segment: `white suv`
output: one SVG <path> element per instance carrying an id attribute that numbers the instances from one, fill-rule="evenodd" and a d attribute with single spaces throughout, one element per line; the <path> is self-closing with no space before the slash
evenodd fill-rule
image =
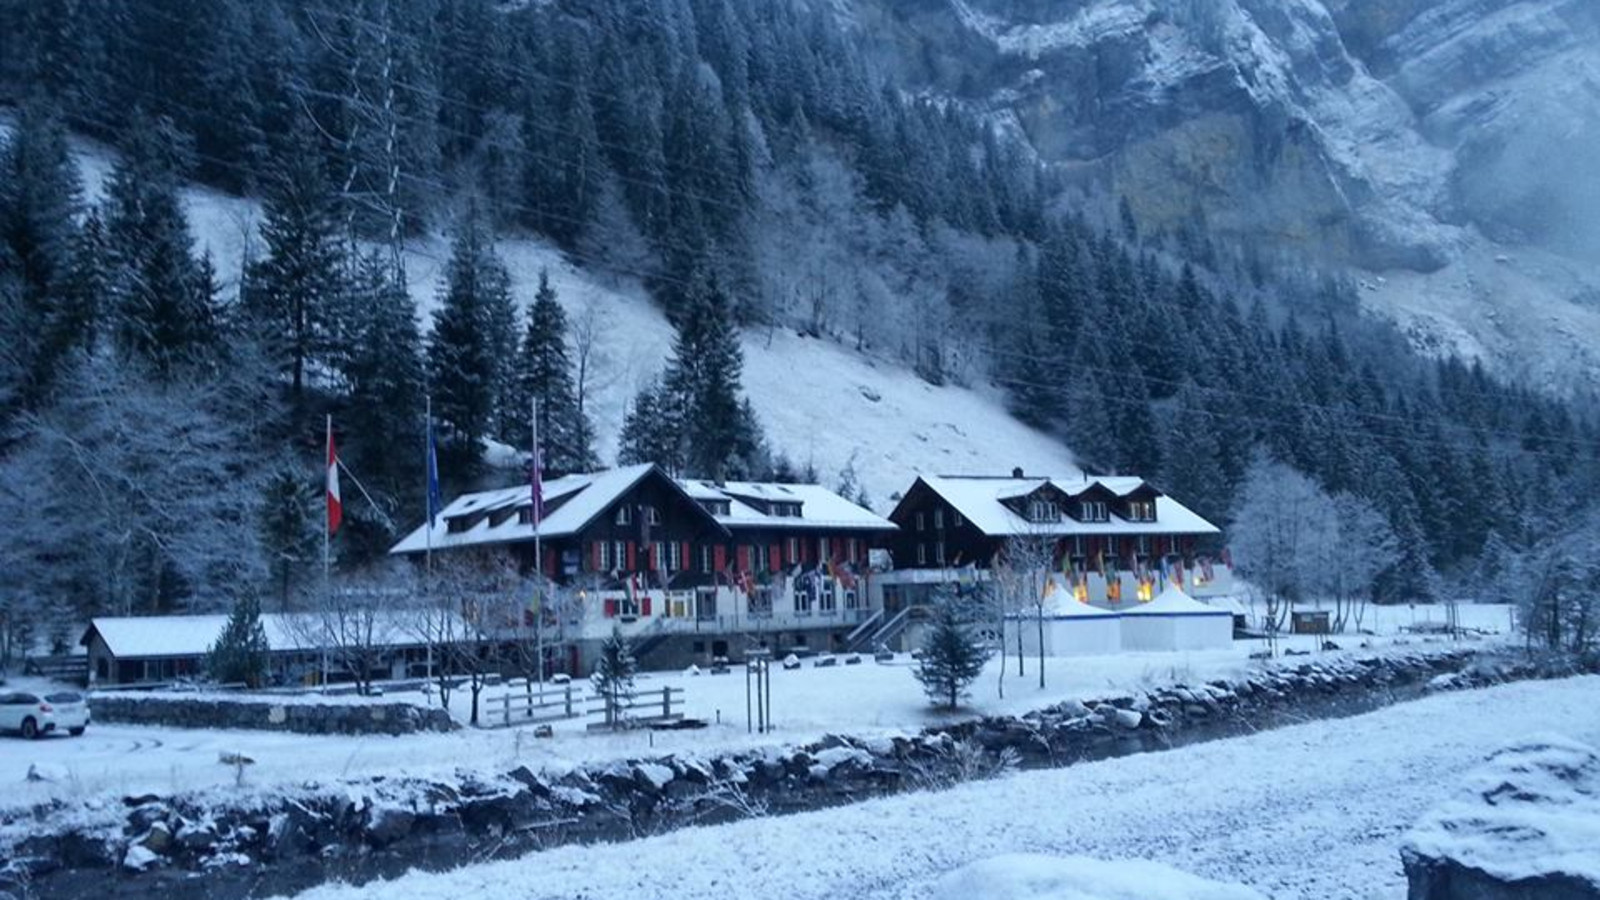
<path id="1" fill-rule="evenodd" d="M 63 691 L 42 696 L 25 692 L 0 693 L 0 730 L 20 732 L 23 737 L 32 739 L 53 731 L 64 731 L 74 736 L 82 735 L 89 723 L 90 715 L 86 701 L 82 694 L 70 691 Z"/>

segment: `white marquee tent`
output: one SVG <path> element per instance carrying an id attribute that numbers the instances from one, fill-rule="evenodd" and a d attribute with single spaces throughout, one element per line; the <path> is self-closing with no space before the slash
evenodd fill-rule
<path id="1" fill-rule="evenodd" d="M 1131 606 L 1123 610 L 1120 615 L 1122 648 L 1126 650 L 1157 651 L 1211 649 L 1226 648 L 1232 643 L 1233 619 L 1230 610 L 1213 607 L 1194 599 L 1172 585 L 1150 602 Z"/>
<path id="2" fill-rule="evenodd" d="M 1123 647 L 1120 616 L 1117 612 L 1096 607 L 1077 601 L 1070 590 L 1058 576 L 1051 576 L 1055 586 L 1046 605 L 1043 638 L 1045 656 L 1074 656 L 1118 653 Z M 1007 623 L 1008 646 L 1014 645 L 1015 633 L 1012 629 L 1020 626 L 1024 653 L 1039 654 L 1039 626 L 1035 617 L 1025 612 Z"/>

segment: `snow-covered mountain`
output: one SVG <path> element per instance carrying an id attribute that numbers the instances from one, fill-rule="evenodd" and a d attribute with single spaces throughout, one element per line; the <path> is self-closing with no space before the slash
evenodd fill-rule
<path id="1" fill-rule="evenodd" d="M 1123 198 L 1143 228 L 1172 232 L 1187 227 L 1264 253 L 1267 262 L 1310 259 L 1353 270 L 1370 308 L 1396 318 L 1422 348 L 1451 349 L 1483 358 L 1504 373 L 1561 390 L 1593 382 L 1600 368 L 1600 189 L 1600 5 L 1588 0 L 867 0 L 840 0 L 843 13 L 907 81 L 990 108 L 1028 140 L 1066 184 L 1066 201 L 1112 216 Z"/>
<path id="2" fill-rule="evenodd" d="M 1057 440 L 1020 423 L 1006 411 L 998 392 L 931 385 L 899 364 L 865 357 L 832 342 L 803 337 L 790 330 L 746 332 L 744 384 L 775 451 L 785 453 L 798 467 L 813 467 L 823 484 L 836 488 L 848 475 L 876 508 L 887 509 L 919 472 L 962 473 L 1006 472 L 1015 465 L 1037 473 L 1075 473 L 1072 454 Z M 675 334 L 671 325 L 636 282 L 607 282 L 570 263 L 550 244 L 530 238 L 505 238 L 496 247 L 512 275 L 514 293 L 523 305 L 531 302 L 541 269 L 546 269 L 574 326 L 592 320 L 594 336 L 588 412 L 596 425 L 599 455 L 607 464 L 615 460 L 618 433 L 629 401 L 665 364 Z M 182 193 L 197 247 L 211 255 L 225 294 L 234 293 L 243 259 L 253 252 L 260 215 L 259 203 L 193 186 Z M 406 260 L 409 284 L 427 328 L 449 256 L 448 240 L 438 236 L 408 245 Z M 79 142 L 76 149 L 88 199 L 97 198 L 110 174 L 114 157 L 100 146 Z"/>

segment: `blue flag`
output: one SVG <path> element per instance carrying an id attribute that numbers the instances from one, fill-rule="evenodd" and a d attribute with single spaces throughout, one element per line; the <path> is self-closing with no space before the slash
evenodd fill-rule
<path id="1" fill-rule="evenodd" d="M 433 526 L 438 515 L 442 509 L 441 495 L 438 470 L 436 443 L 430 415 L 427 422 L 426 441 L 427 514 L 429 527 Z"/>

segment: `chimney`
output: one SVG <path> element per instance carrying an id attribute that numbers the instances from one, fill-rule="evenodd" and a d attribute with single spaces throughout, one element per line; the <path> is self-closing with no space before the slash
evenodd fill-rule
<path id="1" fill-rule="evenodd" d="M 1024 471 L 1022 467 L 1013 467 L 1011 477 L 1015 479 L 1020 479 L 1024 477 Z"/>

